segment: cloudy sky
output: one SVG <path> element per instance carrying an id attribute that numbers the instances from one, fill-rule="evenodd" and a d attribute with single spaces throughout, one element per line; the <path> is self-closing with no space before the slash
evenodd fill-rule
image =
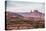
<path id="1" fill-rule="evenodd" d="M 32 9 L 32 11 L 37 10 L 44 13 L 45 11 L 44 7 L 45 9 L 44 4 L 45 3 L 33 2 L 29 2 L 17 1 L 7 1 L 7 11 L 16 12 L 30 12 Z"/>

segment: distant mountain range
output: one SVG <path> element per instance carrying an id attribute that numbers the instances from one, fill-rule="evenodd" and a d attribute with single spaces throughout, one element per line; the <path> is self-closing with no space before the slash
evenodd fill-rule
<path id="1" fill-rule="evenodd" d="M 39 10 L 34 10 L 34 12 L 30 11 L 32 12 L 21 13 L 17 13 L 25 17 L 30 17 L 39 18 L 41 18 L 39 17 L 44 18 L 45 14 L 38 11 Z"/>
<path id="2" fill-rule="evenodd" d="M 6 16 L 8 20 L 11 19 L 15 20 L 16 18 L 23 19 L 28 19 L 33 17 L 34 18 L 39 18 L 44 19 L 45 14 L 38 11 L 39 10 L 34 10 L 34 12 L 31 11 L 31 12 L 19 13 L 10 12 L 6 12 Z"/>

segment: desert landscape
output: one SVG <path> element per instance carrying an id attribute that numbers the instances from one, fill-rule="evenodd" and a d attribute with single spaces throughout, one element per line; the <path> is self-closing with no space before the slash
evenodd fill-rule
<path id="1" fill-rule="evenodd" d="M 26 29 L 32 29 L 37 28 L 35 29 L 40 28 L 44 28 L 45 26 L 45 18 L 44 20 L 45 14 L 44 13 L 37 11 L 39 10 L 35 10 L 32 12 L 31 10 L 31 12 L 19 13 L 14 12 L 6 11 L 6 30 L 13 30 Z"/>
<path id="2" fill-rule="evenodd" d="M 45 6 L 44 8 L 45 4 L 46 3 L 38 2 L 30 2 L 26 1 L 28 2 L 24 1 L 5 1 L 5 23 L 6 21 L 5 26 L 5 30 L 19 30 L 30 29 L 34 29 L 45 28 Z"/>

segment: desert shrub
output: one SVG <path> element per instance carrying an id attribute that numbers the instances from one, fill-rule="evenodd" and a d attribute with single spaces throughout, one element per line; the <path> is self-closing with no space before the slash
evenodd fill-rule
<path id="1" fill-rule="evenodd" d="M 40 28 L 39 24 L 40 23 L 36 21 L 33 23 L 33 27 L 36 28 Z"/>

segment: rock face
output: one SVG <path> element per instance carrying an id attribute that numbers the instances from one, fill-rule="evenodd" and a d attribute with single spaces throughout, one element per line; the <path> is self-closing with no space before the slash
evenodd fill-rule
<path id="1" fill-rule="evenodd" d="M 24 17 L 36 17 L 34 18 L 44 17 L 44 14 L 39 12 L 36 10 L 33 11 L 35 12 L 31 12 L 27 15 Z"/>
<path id="2" fill-rule="evenodd" d="M 20 15 L 24 15 L 25 18 L 32 18 L 30 17 L 35 18 L 44 19 L 44 15 L 45 17 L 44 13 L 39 12 L 38 10 L 34 10 L 34 12 L 30 12 L 24 13 L 20 13 Z"/>
<path id="3" fill-rule="evenodd" d="M 45 17 L 44 13 L 42 13 L 36 10 L 33 11 L 35 12 L 23 13 L 16 13 L 10 12 L 6 12 L 6 23 L 7 21 L 6 26 L 7 24 L 6 28 L 7 30 L 11 30 L 20 29 L 27 29 L 40 28 L 44 28 L 45 27 L 44 24 L 45 26 L 44 21 L 44 15 Z M 25 16 L 22 16 L 23 15 Z"/>
<path id="4" fill-rule="evenodd" d="M 38 10 L 33 10 L 35 11 L 31 12 L 22 13 L 24 16 L 25 17 L 36 17 L 43 16 L 44 17 L 45 16 L 44 13 L 39 12 Z M 21 13 L 20 13 L 20 14 L 21 14 Z"/>

